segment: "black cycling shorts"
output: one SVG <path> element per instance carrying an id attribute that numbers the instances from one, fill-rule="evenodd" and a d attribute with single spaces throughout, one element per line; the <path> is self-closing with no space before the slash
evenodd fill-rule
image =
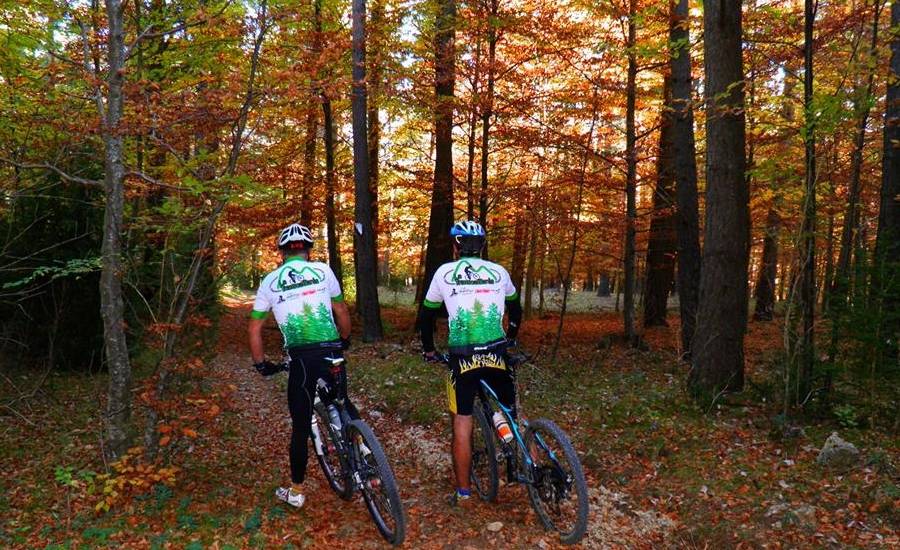
<path id="1" fill-rule="evenodd" d="M 496 394 L 501 403 L 515 412 L 515 388 L 511 373 L 500 353 L 488 353 L 462 356 L 450 354 L 450 372 L 447 382 L 447 390 L 450 413 L 468 416 L 472 414 L 475 398 L 479 393 L 483 379 Z"/>

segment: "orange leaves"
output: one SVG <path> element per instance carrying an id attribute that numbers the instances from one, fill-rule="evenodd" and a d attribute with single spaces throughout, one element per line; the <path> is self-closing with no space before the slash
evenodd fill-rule
<path id="1" fill-rule="evenodd" d="M 100 493 L 100 500 L 95 504 L 94 509 L 98 513 L 110 511 L 112 507 L 122 503 L 135 496 L 145 492 L 154 485 L 160 483 L 168 485 L 174 484 L 176 472 L 180 471 L 177 467 L 146 463 L 142 461 L 144 451 L 143 447 L 133 447 L 120 459 L 109 466 L 113 473 L 97 476 L 97 480 L 103 484 Z M 169 439 L 168 435 L 162 439 Z M 168 426 L 160 426 L 167 428 L 172 429 Z"/>

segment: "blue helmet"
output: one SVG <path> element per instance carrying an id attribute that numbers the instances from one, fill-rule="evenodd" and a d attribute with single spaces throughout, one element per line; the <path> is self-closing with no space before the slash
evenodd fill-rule
<path id="1" fill-rule="evenodd" d="M 456 222 L 451 229 L 450 234 L 453 237 L 467 236 L 478 237 L 485 237 L 485 232 L 483 227 L 479 223 L 469 220 Z"/>
<path id="2" fill-rule="evenodd" d="M 469 220 L 456 222 L 451 229 L 450 234 L 461 256 L 479 256 L 485 244 L 486 238 L 484 229 L 479 223 Z"/>

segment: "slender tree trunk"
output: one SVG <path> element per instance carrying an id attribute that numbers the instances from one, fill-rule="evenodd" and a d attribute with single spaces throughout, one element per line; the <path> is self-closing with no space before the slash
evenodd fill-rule
<path id="1" fill-rule="evenodd" d="M 453 177 L 452 138 L 455 71 L 455 29 L 456 7 L 455 0 L 439 0 L 435 29 L 435 83 L 436 101 L 434 113 L 435 119 L 435 157 L 434 184 L 432 192 L 428 238 L 428 247 L 426 253 L 424 287 L 429 283 L 434 273 L 440 265 L 452 259 L 453 251 L 449 234 L 453 220 Z M 420 315 L 422 305 L 420 296 Z"/>
<path id="2" fill-rule="evenodd" d="M 778 242 L 781 220 L 779 214 L 774 208 L 769 208 L 767 215 L 761 263 L 757 277 L 755 292 L 756 302 L 755 306 L 754 319 L 758 321 L 769 321 L 773 319 L 775 299 L 775 281 L 777 273 L 778 253 Z"/>
<path id="3" fill-rule="evenodd" d="M 678 253 L 677 258 L 677 281 L 681 327 L 682 357 L 689 359 L 691 355 L 691 345 L 695 330 L 701 266 L 701 252 L 699 240 L 699 225 L 696 156 L 692 102 L 692 85 L 688 7 L 688 0 L 678 0 L 670 3 L 670 44 L 677 45 L 670 53 L 669 63 L 672 75 L 673 117 L 673 159 L 676 184 Z"/>
<path id="4" fill-rule="evenodd" d="M 108 68 L 105 113 L 98 89 L 98 107 L 103 118 L 101 133 L 104 143 L 104 155 L 105 175 L 104 179 L 105 203 L 100 286 L 101 312 L 104 328 L 105 351 L 109 374 L 107 413 L 107 454 L 112 457 L 122 456 L 128 445 L 131 408 L 131 368 L 125 331 L 124 306 L 122 287 L 124 268 L 121 257 L 121 238 L 123 226 L 124 182 L 123 136 L 119 126 L 123 113 L 124 65 L 125 61 L 123 5 L 120 0 L 105 0 L 108 23 L 107 56 Z"/>
<path id="5" fill-rule="evenodd" d="M 874 85 L 874 75 L 877 65 L 877 46 L 880 12 L 883 5 L 880 0 L 876 0 L 872 26 L 867 79 L 864 87 L 855 89 L 853 104 L 853 110 L 857 115 L 853 147 L 851 154 L 851 168 L 846 209 L 845 209 L 836 271 L 829 298 L 833 306 L 838 306 L 839 310 L 834 312 L 836 317 L 840 317 L 842 309 L 847 306 L 849 287 L 851 276 L 851 260 L 855 243 L 860 229 L 859 210 L 860 206 L 861 180 L 865 134 L 872 103 L 870 100 Z M 837 332 L 832 332 L 832 338 L 837 339 Z M 833 348 L 837 344 L 836 340 L 832 344 Z"/>
<path id="6" fill-rule="evenodd" d="M 528 258 L 525 281 L 524 304 L 524 314 L 525 318 L 531 318 L 533 311 L 532 301 L 535 284 L 535 277 L 536 259 L 539 254 L 538 247 L 539 241 L 538 237 L 540 232 L 536 220 L 532 217 L 529 223 L 530 227 L 530 236 L 528 248 Z"/>
<path id="7" fill-rule="evenodd" d="M 305 226 L 310 227 L 312 223 L 313 203 L 312 205 L 313 184 L 315 180 L 316 162 L 316 147 L 318 127 L 318 98 L 314 96 L 313 102 L 307 109 L 305 125 L 305 137 L 303 161 L 302 189 L 300 203 L 300 223 Z"/>
<path id="8" fill-rule="evenodd" d="M 551 357 L 555 361 L 560 343 L 572 280 L 572 272 L 580 234 L 579 231 L 580 227 L 587 167 L 589 160 L 589 153 L 592 149 L 593 135 L 597 119 L 596 90 L 592 102 L 592 119 L 585 146 L 585 151 L 582 161 L 578 184 L 578 188 L 571 246 L 563 284 L 563 295 L 555 341 Z"/>
<path id="9" fill-rule="evenodd" d="M 634 323 L 635 263 L 636 231 L 636 199 L 637 167 L 635 121 L 636 97 L 636 83 L 637 67 L 635 47 L 636 41 L 636 0 L 630 0 L 629 7 L 628 33 L 626 46 L 628 54 L 626 100 L 626 210 L 624 264 L 624 310 L 623 314 L 625 339 L 630 343 L 635 343 L 636 335 Z"/>
<path id="10" fill-rule="evenodd" d="M 384 53 L 384 7 L 383 0 L 374 0 L 372 5 L 370 22 L 366 39 L 367 57 L 370 69 L 367 81 L 368 93 L 367 102 L 368 114 L 367 118 L 368 130 L 367 140 L 369 155 L 369 191 L 371 204 L 372 222 L 375 241 L 376 258 L 379 250 L 378 241 L 380 234 L 380 210 L 378 186 L 380 173 L 379 162 L 379 156 L 381 129 L 379 113 L 383 84 L 383 62 L 382 57 Z"/>
<path id="11" fill-rule="evenodd" d="M 768 321 L 774 318 L 775 291 L 775 283 L 779 254 L 779 243 L 781 220 L 778 210 L 782 198 L 778 189 L 785 183 L 780 181 L 775 184 L 775 192 L 768 210 L 764 236 L 760 271 L 757 276 L 757 282 L 755 290 L 756 304 L 754 314 L 754 320 L 761 321 Z M 792 125 L 795 117 L 793 104 L 790 100 L 793 99 L 794 81 L 789 79 L 785 82 L 782 95 L 789 100 L 784 103 L 782 115 L 786 124 Z M 783 154 L 789 155 L 790 144 L 787 139 L 781 146 Z"/>
<path id="12" fill-rule="evenodd" d="M 475 74 L 472 80 L 472 98 L 470 104 L 471 111 L 469 115 L 467 170 L 466 177 L 466 205 L 467 219 L 471 220 L 475 220 L 475 205 L 474 174 L 475 154 L 477 142 L 476 130 L 479 119 L 478 109 L 480 88 L 480 71 L 482 42 L 479 35 L 477 38 L 475 54 L 474 67 Z"/>
<path id="13" fill-rule="evenodd" d="M 352 75 L 353 81 L 352 92 L 353 157 L 355 193 L 354 254 L 357 291 L 357 309 L 363 320 L 363 341 L 368 342 L 380 340 L 383 336 L 377 285 L 377 264 L 375 236 L 373 226 L 373 213 L 371 204 L 367 134 L 367 97 L 365 43 L 366 5 L 365 0 L 352 0 Z"/>
<path id="14" fill-rule="evenodd" d="M 474 186 L 474 162 L 476 146 L 476 133 L 478 117 L 473 103 L 473 111 L 470 115 L 468 138 L 468 148 L 466 187 L 466 207 L 467 219 L 475 219 L 474 210 L 475 203 Z"/>
<path id="15" fill-rule="evenodd" d="M 879 299 L 881 309 L 884 313 L 880 325 L 881 340 L 887 343 L 885 353 L 896 361 L 900 331 L 900 154 L 897 149 L 900 142 L 900 60 L 900 39 L 896 33 L 891 36 L 890 74 L 888 80 L 884 130 L 884 146 L 878 227 L 876 239 L 873 286 Z M 900 2 L 894 1 L 891 6 L 891 29 L 900 28 Z"/>
<path id="16" fill-rule="evenodd" d="M 809 393 L 815 359 L 814 336 L 814 320 L 816 299 L 815 282 L 816 257 L 815 253 L 816 213 L 816 199 L 815 114 L 813 110 L 813 26 L 815 17 L 814 4 L 815 0 L 805 0 L 804 51 L 804 124 L 806 129 L 805 136 L 805 187 L 804 205 L 800 231 L 799 253 L 799 306 L 801 317 L 801 329 L 796 357 L 798 361 L 797 404 L 802 404 Z"/>
<path id="17" fill-rule="evenodd" d="M 331 100 L 327 93 L 320 89 L 323 113 L 325 168 L 325 210 L 328 256 L 328 262 L 338 281 L 343 289 L 343 274 L 336 220 L 335 203 L 335 130 L 332 109 Z M 316 33 L 321 36 L 322 32 L 322 16 L 321 12 L 323 0 L 315 0 L 314 4 L 315 14 L 314 24 Z"/>
<path id="18" fill-rule="evenodd" d="M 825 263 L 824 273 L 821 286 L 822 292 L 822 309 L 823 315 L 828 315 L 830 304 L 831 283 L 833 279 L 834 265 L 834 213 L 829 211 L 826 238 Z"/>
<path id="19" fill-rule="evenodd" d="M 663 112 L 661 117 L 659 151 L 657 162 L 657 180 L 653 196 L 653 210 L 650 227 L 646 265 L 645 291 L 643 300 L 644 306 L 644 326 L 666 326 L 668 298 L 674 277 L 677 242 L 675 223 L 675 183 L 673 167 L 673 143 L 671 83 L 670 77 L 666 75 L 664 79 L 664 97 Z"/>
<path id="20" fill-rule="evenodd" d="M 497 19 L 499 0 L 488 0 L 490 6 L 488 38 L 488 67 L 486 89 L 484 104 L 482 111 L 481 160 L 481 186 L 479 198 L 479 222 L 482 226 L 486 226 L 488 210 L 488 176 L 489 144 L 489 132 L 493 110 L 497 37 Z M 486 242 L 482 257 L 488 258 L 488 247 Z"/>
<path id="21" fill-rule="evenodd" d="M 324 144 L 326 165 L 325 180 L 325 207 L 326 227 L 328 246 L 328 262 L 338 281 L 343 284 L 342 266 L 336 220 L 335 201 L 334 136 L 335 132 L 330 98 L 323 95 Z"/>
<path id="22" fill-rule="evenodd" d="M 528 245 L 528 226 L 524 213 L 518 213 L 515 218 L 513 242 L 513 253 L 510 274 L 512 282 L 517 290 L 521 291 L 524 274 L 526 256 Z"/>
<path id="23" fill-rule="evenodd" d="M 749 224 L 749 194 L 745 177 L 745 133 L 743 77 L 741 39 L 741 2 L 737 0 L 723 0 L 704 5 L 705 91 L 707 106 L 706 214 L 705 233 L 696 330 L 692 345 L 692 367 L 689 377 L 689 387 L 697 398 L 709 405 L 724 391 L 739 391 L 743 386 L 744 364 L 743 341 L 747 320 L 747 291 Z"/>

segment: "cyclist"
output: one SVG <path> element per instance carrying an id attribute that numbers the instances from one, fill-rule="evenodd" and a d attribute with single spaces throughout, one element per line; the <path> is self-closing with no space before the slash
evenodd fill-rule
<path id="1" fill-rule="evenodd" d="M 297 508 L 303 507 L 305 498 L 301 491 L 308 462 L 307 440 L 310 436 L 315 389 L 318 378 L 340 387 L 346 380 L 342 365 L 338 381 L 332 376 L 330 358 L 339 358 L 348 347 L 351 328 L 350 314 L 335 275 L 327 264 L 310 261 L 309 254 L 314 242 L 308 227 L 294 223 L 283 229 L 276 242 L 282 257 L 282 265 L 263 278 L 256 296 L 249 323 L 249 342 L 254 368 L 264 376 L 271 376 L 279 371 L 281 367 L 265 359 L 262 332 L 269 310 L 273 312 L 284 339 L 284 347 L 290 358 L 290 369 L 288 381 L 288 404 L 292 422 L 292 433 L 289 448 L 291 487 L 279 487 L 275 493 L 277 498 Z M 355 409 L 348 403 L 352 416 L 356 415 Z"/>
<path id="2" fill-rule="evenodd" d="M 469 474 L 472 450 L 473 405 L 482 378 L 495 390 L 501 402 L 515 413 L 515 388 L 511 373 L 504 359 L 504 352 L 517 333 L 523 315 L 518 293 L 505 269 L 499 265 L 479 258 L 486 240 L 483 226 L 473 221 L 460 221 L 450 228 L 457 260 L 441 265 L 434 274 L 424 300 L 421 336 L 424 360 L 431 362 L 441 361 L 434 347 L 434 326 L 440 304 L 445 303 L 449 316 L 449 360 L 450 372 L 447 383 L 449 406 L 453 419 L 452 451 L 456 488 L 450 499 L 451 506 L 467 500 L 471 497 Z M 502 321 L 506 308 L 509 314 L 508 332 L 504 332 Z"/>

